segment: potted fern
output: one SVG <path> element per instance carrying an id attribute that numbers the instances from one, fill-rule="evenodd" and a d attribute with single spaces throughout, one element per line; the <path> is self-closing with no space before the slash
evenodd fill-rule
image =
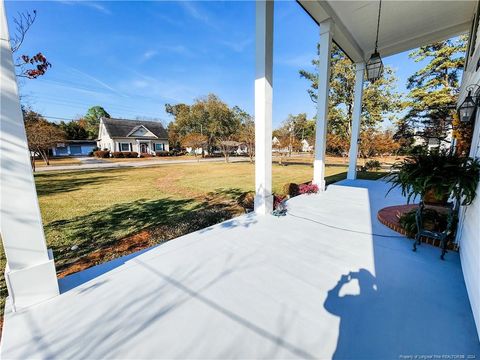
<path id="1" fill-rule="evenodd" d="M 475 159 L 460 156 L 444 151 L 436 151 L 428 153 L 422 153 L 408 156 L 402 161 L 395 163 L 392 168 L 388 181 L 392 186 L 389 191 L 395 188 L 401 189 L 402 194 L 406 197 L 408 202 L 418 197 L 426 203 L 442 205 L 446 203 L 450 197 L 460 200 L 462 205 L 468 205 L 472 203 L 476 195 L 476 191 L 480 176 L 480 162 Z"/>

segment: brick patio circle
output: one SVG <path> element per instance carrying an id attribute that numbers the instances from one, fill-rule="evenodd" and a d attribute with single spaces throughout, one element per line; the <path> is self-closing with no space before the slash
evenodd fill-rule
<path id="1" fill-rule="evenodd" d="M 405 213 L 418 208 L 418 204 L 409 204 L 405 205 L 399 205 L 386 207 L 378 211 L 377 215 L 377 219 L 384 225 L 397 232 L 403 235 L 407 236 L 407 233 L 404 228 L 402 228 L 399 222 L 400 217 Z M 440 243 L 438 240 L 435 240 L 428 238 L 421 237 L 421 242 L 427 243 L 439 247 Z M 451 250 L 458 251 L 457 245 L 450 242 L 447 247 Z"/>

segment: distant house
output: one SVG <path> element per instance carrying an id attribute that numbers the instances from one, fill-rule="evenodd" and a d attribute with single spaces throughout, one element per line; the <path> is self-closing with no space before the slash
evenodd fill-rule
<path id="1" fill-rule="evenodd" d="M 309 152 L 313 151 L 314 147 L 308 143 L 309 142 L 305 139 L 302 139 L 301 142 L 301 151 L 304 152 Z"/>
<path id="2" fill-rule="evenodd" d="M 56 146 L 51 149 L 53 156 L 88 156 L 97 146 L 95 140 L 65 140 L 65 141 L 57 143 Z"/>
<path id="3" fill-rule="evenodd" d="M 197 148 L 195 150 L 191 147 L 186 147 L 185 149 L 187 153 L 192 154 L 196 153 L 195 154 L 200 155 L 202 154 L 202 150 L 204 155 L 208 155 L 208 153 L 207 149 Z"/>
<path id="4" fill-rule="evenodd" d="M 113 152 L 137 152 L 140 154 L 150 154 L 154 155 L 156 152 L 169 150 L 168 136 L 166 130 L 160 122 L 150 121 L 142 121 L 121 119 L 105 118 L 100 119 L 99 136 L 97 140 L 97 146 L 101 149 L 107 149 Z"/>

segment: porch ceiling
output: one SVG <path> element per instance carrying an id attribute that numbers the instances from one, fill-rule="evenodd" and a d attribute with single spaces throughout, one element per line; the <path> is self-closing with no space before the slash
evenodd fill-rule
<path id="1" fill-rule="evenodd" d="M 474 14 L 476 1 L 452 1 L 448 0 L 440 1 L 422 1 L 383 1 L 382 6 L 379 37 L 379 52 L 384 57 L 405 51 L 437 41 L 446 39 L 469 31 L 469 27 Z M 335 22 L 334 40 L 347 54 L 353 61 L 360 62 L 368 59 L 374 49 L 379 1 L 375 0 L 364 1 L 296 0 L 314 20 L 318 23 L 330 18 Z"/>

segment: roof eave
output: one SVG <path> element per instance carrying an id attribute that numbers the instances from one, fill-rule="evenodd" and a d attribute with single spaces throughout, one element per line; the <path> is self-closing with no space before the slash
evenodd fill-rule
<path id="1" fill-rule="evenodd" d="M 318 24 L 328 19 L 332 19 L 335 25 L 333 40 L 352 61 L 356 63 L 365 61 L 365 55 L 359 46 L 338 16 L 326 1 L 319 0 L 315 1 L 307 0 L 297 0 L 297 2 L 310 16 L 314 21 Z"/>
<path id="2" fill-rule="evenodd" d="M 353 62 L 365 62 L 375 49 L 362 49 L 342 21 L 342 18 L 331 7 L 328 0 L 295 0 L 317 24 L 329 19 L 333 20 L 335 27 L 334 26 L 333 40 Z M 396 54 L 450 38 L 467 32 L 470 27 L 471 19 L 467 21 L 437 29 L 427 33 L 417 36 L 404 39 L 395 43 L 388 44 L 387 46 L 379 46 L 379 51 L 383 57 L 391 56 Z"/>

